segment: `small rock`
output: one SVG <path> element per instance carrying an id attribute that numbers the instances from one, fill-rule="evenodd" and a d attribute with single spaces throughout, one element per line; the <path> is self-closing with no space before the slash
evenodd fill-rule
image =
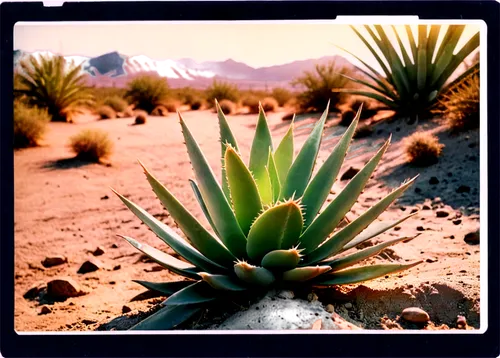
<path id="1" fill-rule="evenodd" d="M 361 170 L 353 167 L 350 167 L 349 169 L 345 171 L 343 175 L 341 177 L 341 181 L 349 180 L 353 178 L 353 177 Z"/>
<path id="2" fill-rule="evenodd" d="M 444 210 L 438 210 L 436 213 L 436 217 L 441 218 L 447 217 L 449 216 L 449 212 L 448 212 Z"/>
<path id="3" fill-rule="evenodd" d="M 439 261 L 435 258 L 427 258 L 426 261 L 428 263 L 433 263 Z"/>
<path id="4" fill-rule="evenodd" d="M 114 243 L 109 247 L 114 248 L 118 248 L 118 245 L 115 243 Z"/>
<path id="5" fill-rule="evenodd" d="M 333 313 L 334 311 L 334 306 L 332 304 L 328 304 L 326 307 L 326 311 L 330 313 Z"/>
<path id="6" fill-rule="evenodd" d="M 113 270 L 117 270 L 121 269 L 121 265 L 117 264 L 119 265 L 115 265 L 113 268 Z"/>
<path id="7" fill-rule="evenodd" d="M 403 319 L 409 322 L 416 323 L 423 323 L 428 322 L 430 318 L 428 314 L 423 310 L 417 307 L 410 307 L 404 309 L 401 316 Z"/>
<path id="8" fill-rule="evenodd" d="M 95 320 L 89 319 L 85 319 L 81 321 L 83 322 L 82 323 L 86 325 L 90 325 L 98 322 Z"/>
<path id="9" fill-rule="evenodd" d="M 430 210 L 431 208 L 431 207 L 427 205 L 423 205 L 422 208 L 422 210 Z"/>
<path id="10" fill-rule="evenodd" d="M 164 267 L 159 265 L 156 265 L 154 266 L 149 269 L 144 269 L 145 272 L 158 272 L 166 269 Z"/>
<path id="11" fill-rule="evenodd" d="M 453 173 L 452 172 L 448 172 L 447 175 L 448 177 L 452 177 Z"/>
<path id="12" fill-rule="evenodd" d="M 47 288 L 47 286 L 44 281 L 39 281 L 41 282 L 36 283 L 30 287 L 27 291 L 23 296 L 26 299 L 32 299 L 36 297 L 42 291 Z"/>
<path id="13" fill-rule="evenodd" d="M 474 245 L 478 245 L 480 241 L 480 237 L 479 230 L 478 231 L 472 232 L 469 233 L 465 235 L 464 240 L 467 244 Z"/>
<path id="14" fill-rule="evenodd" d="M 423 226 L 419 226 L 415 229 L 418 231 L 424 231 L 425 230 Z"/>
<path id="15" fill-rule="evenodd" d="M 422 192 L 422 190 L 418 187 L 416 187 L 414 191 L 414 192 L 418 194 Z"/>
<path id="16" fill-rule="evenodd" d="M 434 185 L 440 184 L 439 183 L 439 181 L 437 177 L 434 176 L 430 178 L 429 183 L 429 184 Z"/>
<path id="17" fill-rule="evenodd" d="M 458 315 L 457 318 L 457 328 L 461 329 L 465 329 L 467 326 L 467 322 L 465 317 L 460 315 Z"/>
<path id="18" fill-rule="evenodd" d="M 105 252 L 102 247 L 99 246 L 91 253 L 95 256 L 100 256 L 104 254 Z"/>
<path id="19" fill-rule="evenodd" d="M 454 220 L 452 221 L 454 225 L 458 225 L 461 224 L 462 220 L 460 219 L 456 219 L 458 220 Z"/>
<path id="20" fill-rule="evenodd" d="M 349 303 L 344 304 L 345 308 L 350 309 L 352 309 L 353 306 L 352 303 L 348 302 Z"/>
<path id="21" fill-rule="evenodd" d="M 470 191 L 470 187 L 466 185 L 460 185 L 456 190 L 457 193 L 469 193 Z"/>
<path id="22" fill-rule="evenodd" d="M 43 266 L 47 268 L 63 264 L 68 262 L 67 258 L 61 255 L 57 255 L 55 256 L 51 256 L 47 257 L 41 262 Z"/>
<path id="23" fill-rule="evenodd" d="M 402 211 L 406 211 L 406 207 L 402 206 L 400 206 L 400 210 Z"/>
<path id="24" fill-rule="evenodd" d="M 396 226 L 395 225 L 394 230 L 397 231 L 401 230 L 401 227 L 400 226 Z"/>
<path id="25" fill-rule="evenodd" d="M 44 305 L 45 306 L 42 306 L 40 311 L 39 314 L 40 315 L 48 314 L 52 312 L 52 311 L 48 306 Z"/>
<path id="26" fill-rule="evenodd" d="M 122 312 L 123 314 L 127 313 L 131 311 L 131 308 L 125 305 L 122 307 Z"/>
<path id="27" fill-rule="evenodd" d="M 57 298 L 62 298 L 75 297 L 80 296 L 84 294 L 77 282 L 76 282 L 70 278 L 59 278 L 51 281 L 47 283 L 47 294 L 52 297 Z"/>
<path id="28" fill-rule="evenodd" d="M 106 195 L 102 197 L 101 196 L 101 200 L 106 200 L 110 198 L 108 197 L 110 196 Z"/>
<path id="29" fill-rule="evenodd" d="M 313 302 L 318 300 L 318 296 L 314 293 L 310 293 L 309 295 L 308 293 L 307 299 L 309 302 Z"/>
<path id="30" fill-rule="evenodd" d="M 113 285 L 116 284 L 116 281 L 109 281 L 109 284 Z"/>
<path id="31" fill-rule="evenodd" d="M 283 290 L 277 293 L 277 297 L 285 299 L 293 299 L 295 296 L 294 292 L 290 290 Z"/>
<path id="32" fill-rule="evenodd" d="M 96 271 L 100 269 L 102 267 L 102 263 L 98 260 L 94 259 L 89 259 L 83 263 L 77 272 L 77 273 L 82 274 L 83 274 Z"/>

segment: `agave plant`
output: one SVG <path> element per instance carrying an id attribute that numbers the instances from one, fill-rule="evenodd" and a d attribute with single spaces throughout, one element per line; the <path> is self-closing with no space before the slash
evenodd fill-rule
<path id="1" fill-rule="evenodd" d="M 394 26 L 392 27 L 398 46 L 391 43 L 387 33 L 382 26 L 376 25 L 372 27 L 365 25 L 365 29 L 376 46 L 372 46 L 356 27 L 350 26 L 372 54 L 382 69 L 382 74 L 360 58 L 348 51 L 344 50 L 363 64 L 367 69 L 357 68 L 374 82 L 349 77 L 354 81 L 369 88 L 374 91 L 352 90 L 345 90 L 345 92 L 366 96 L 382 103 L 402 116 L 414 118 L 420 115 L 426 115 L 446 86 L 447 82 L 458 67 L 479 45 L 479 33 L 474 34 L 467 43 L 458 50 L 457 46 L 465 27 L 464 25 L 450 25 L 445 33 L 440 46 L 436 45 L 442 29 L 442 25 L 418 25 L 418 44 L 409 25 L 405 26 L 407 36 L 411 50 L 411 56 L 407 51 L 399 34 Z"/>
<path id="2" fill-rule="evenodd" d="M 33 55 L 25 60 L 20 62 L 20 68 L 16 74 L 15 83 L 16 87 L 14 89 L 16 96 L 23 96 L 30 104 L 47 110 L 53 121 L 66 121 L 71 115 L 82 112 L 83 108 L 93 105 L 94 101 L 93 95 L 90 93 L 84 84 L 84 75 L 81 71 L 81 66 L 76 66 L 67 63 L 63 56 L 56 56 L 52 58 L 44 56 L 37 58 Z"/>
<path id="3" fill-rule="evenodd" d="M 316 174 L 312 175 L 321 142 L 323 129 L 328 112 L 328 106 L 294 159 L 293 122 L 275 150 L 265 115 L 261 106 L 248 165 L 241 158 L 237 142 L 217 102 L 222 154 L 222 183 L 220 184 L 179 112 L 180 123 L 196 180 L 190 180 L 191 187 L 214 233 L 209 232 L 141 162 L 145 174 L 154 192 L 186 236 L 186 240 L 129 199 L 115 192 L 127 207 L 161 239 L 186 261 L 181 260 L 127 236 L 120 236 L 159 264 L 188 279 L 183 281 L 157 283 L 142 281 L 135 281 L 147 288 L 169 296 L 161 310 L 132 328 L 141 330 L 173 328 L 200 310 L 205 303 L 233 295 L 246 294 L 272 288 L 302 285 L 325 286 L 356 283 L 411 268 L 422 261 L 407 264 L 386 264 L 350 267 L 409 237 L 393 239 L 354 253 L 339 255 L 399 224 L 414 214 L 391 221 L 375 221 L 380 214 L 414 182 L 415 178 L 404 183 L 346 226 L 337 228 L 358 198 L 389 145 L 390 137 L 373 157 L 333 200 L 320 211 L 338 174 L 359 120 L 360 110 L 352 123 Z"/>

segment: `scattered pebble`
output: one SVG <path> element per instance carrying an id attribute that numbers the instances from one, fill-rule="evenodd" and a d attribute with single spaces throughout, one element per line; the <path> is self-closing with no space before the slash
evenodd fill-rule
<path id="1" fill-rule="evenodd" d="M 131 311 L 131 308 L 125 305 L 122 307 L 122 312 L 123 314 L 127 313 Z"/>
<path id="2" fill-rule="evenodd" d="M 418 194 L 422 192 L 422 190 L 418 187 L 416 187 L 414 191 L 414 192 Z"/>
<path id="3" fill-rule="evenodd" d="M 353 306 L 352 303 L 349 302 L 345 304 L 344 303 L 344 307 L 348 309 L 352 309 Z"/>
<path id="4" fill-rule="evenodd" d="M 44 305 L 43 305 L 40 310 L 39 315 L 43 315 L 51 313 L 52 311 L 48 306 Z"/>
<path id="5" fill-rule="evenodd" d="M 427 205 L 423 205 L 422 208 L 422 210 L 430 210 L 431 208 L 431 207 Z"/>
<path id="6" fill-rule="evenodd" d="M 32 299 L 36 297 L 42 291 L 47 288 L 47 286 L 44 281 L 39 281 L 41 282 L 36 283 L 29 288 L 23 296 L 26 299 Z"/>
<path id="7" fill-rule="evenodd" d="M 469 233 L 465 235 L 464 240 L 467 244 L 472 245 L 478 245 L 480 241 L 479 229 L 478 231 L 472 232 Z"/>
<path id="8" fill-rule="evenodd" d="M 47 283 L 47 294 L 52 297 L 57 298 L 64 298 L 81 296 L 84 292 L 80 288 L 79 284 L 70 278 L 59 278 L 51 281 Z"/>
<path id="9" fill-rule="evenodd" d="M 423 226 L 419 226 L 415 229 L 418 231 L 424 231 L 425 230 Z"/>
<path id="10" fill-rule="evenodd" d="M 326 307 L 326 311 L 330 313 L 333 313 L 334 311 L 334 306 L 332 304 L 328 304 Z"/>
<path id="11" fill-rule="evenodd" d="M 428 263 L 433 263 L 439 261 L 435 258 L 427 258 L 426 261 Z"/>
<path id="12" fill-rule="evenodd" d="M 149 269 L 144 269 L 145 272 L 158 272 L 164 270 L 165 270 L 165 268 L 159 265 L 156 265 L 154 266 Z"/>
<path id="13" fill-rule="evenodd" d="M 106 195 L 102 197 L 101 196 L 101 200 L 106 200 L 110 198 L 108 197 L 110 196 Z"/>
<path id="14" fill-rule="evenodd" d="M 394 230 L 397 231 L 401 230 L 401 227 L 400 226 L 396 226 L 395 225 Z"/>
<path id="15" fill-rule="evenodd" d="M 47 268 L 63 264 L 68 262 L 67 258 L 61 255 L 58 255 L 54 256 L 50 256 L 45 258 L 41 263 L 43 266 Z"/>
<path id="16" fill-rule="evenodd" d="M 104 254 L 105 252 L 102 247 L 99 246 L 91 253 L 95 256 L 100 256 Z"/>
<path id="17" fill-rule="evenodd" d="M 117 264 L 119 265 L 115 265 L 113 268 L 113 270 L 117 270 L 121 269 L 121 265 Z"/>
<path id="18" fill-rule="evenodd" d="M 353 167 L 351 167 L 343 173 L 340 180 L 343 181 L 352 179 L 352 178 L 361 170 Z"/>
<path id="19" fill-rule="evenodd" d="M 465 317 L 461 315 L 458 315 L 457 318 L 457 328 L 461 329 L 465 329 L 467 326 L 467 322 Z"/>
<path id="20" fill-rule="evenodd" d="M 90 325 L 98 322 L 95 320 L 89 319 L 85 319 L 81 321 L 83 322 L 82 323 L 86 325 Z"/>
<path id="21" fill-rule="evenodd" d="M 423 323 L 428 322 L 430 318 L 427 312 L 417 307 L 411 307 L 403 309 L 401 317 L 408 322 L 417 323 Z"/>
<path id="22" fill-rule="evenodd" d="M 434 176 L 430 178 L 429 183 L 429 184 L 434 185 L 439 184 L 439 181 L 437 177 Z"/>
<path id="23" fill-rule="evenodd" d="M 83 263 L 77 272 L 77 273 L 82 274 L 93 272 L 98 270 L 102 267 L 102 263 L 98 260 L 94 259 L 91 258 Z"/>
<path id="24" fill-rule="evenodd" d="M 456 190 L 457 193 L 469 193 L 470 191 L 470 187 L 466 185 L 460 185 Z"/>
<path id="25" fill-rule="evenodd" d="M 444 210 L 438 210 L 436 213 L 436 217 L 441 218 L 447 217 L 449 216 L 449 212 Z"/>
<path id="26" fill-rule="evenodd" d="M 118 248 L 118 245 L 115 243 L 114 243 L 109 247 L 114 248 Z"/>
<path id="27" fill-rule="evenodd" d="M 418 212 L 418 209 L 417 208 L 413 208 L 410 212 L 410 214 L 412 214 Z"/>
<path id="28" fill-rule="evenodd" d="M 454 220 L 452 221 L 454 225 L 458 225 L 462 223 L 462 220 L 460 219 L 456 219 L 458 220 Z"/>

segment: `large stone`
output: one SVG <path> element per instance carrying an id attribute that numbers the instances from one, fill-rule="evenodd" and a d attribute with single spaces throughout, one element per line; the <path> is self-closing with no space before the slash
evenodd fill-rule
<path id="1" fill-rule="evenodd" d="M 79 269 L 77 273 L 82 274 L 83 274 L 96 271 L 100 269 L 103 265 L 99 260 L 91 258 L 83 263 Z"/>
<path id="2" fill-rule="evenodd" d="M 43 266 L 47 268 L 63 264 L 68 262 L 67 258 L 61 255 L 58 255 L 54 256 L 49 256 L 44 259 L 41 263 Z"/>
<path id="3" fill-rule="evenodd" d="M 294 298 L 295 299 L 281 298 L 276 292 L 272 292 L 246 310 L 237 313 L 219 325 L 210 328 L 217 330 L 280 330 L 309 329 L 314 325 L 319 326 L 318 320 L 321 321 L 321 330 L 334 330 L 347 329 L 334 321 L 331 314 L 324 309 L 320 301 L 316 300 L 309 302 L 306 300 Z"/>
<path id="4" fill-rule="evenodd" d="M 477 231 L 469 233 L 464 236 L 464 240 L 467 244 L 472 245 L 478 245 L 480 242 L 480 237 L 479 230 L 477 230 Z"/>
<path id="5" fill-rule="evenodd" d="M 57 278 L 47 283 L 47 293 L 50 297 L 55 298 L 63 298 L 63 299 L 71 297 L 76 297 L 85 294 L 81 289 L 77 282 L 70 278 Z"/>
<path id="6" fill-rule="evenodd" d="M 429 315 L 423 310 L 417 307 L 411 307 L 403 309 L 401 317 L 408 322 L 417 323 L 424 323 L 429 321 Z"/>
<path id="7" fill-rule="evenodd" d="M 46 282 L 40 281 L 31 286 L 26 292 L 23 296 L 26 299 L 33 299 L 37 297 L 40 292 L 47 288 Z"/>

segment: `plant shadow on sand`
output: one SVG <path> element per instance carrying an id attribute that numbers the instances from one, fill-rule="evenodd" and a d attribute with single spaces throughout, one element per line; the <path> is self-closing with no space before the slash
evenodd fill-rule
<path id="1" fill-rule="evenodd" d="M 77 156 L 77 157 L 66 158 L 60 159 L 53 161 L 49 161 L 43 164 L 42 167 L 44 169 L 56 170 L 60 170 L 73 169 L 95 164 L 102 165 L 109 167 L 112 164 L 103 162 L 98 162 L 86 160 Z"/>

